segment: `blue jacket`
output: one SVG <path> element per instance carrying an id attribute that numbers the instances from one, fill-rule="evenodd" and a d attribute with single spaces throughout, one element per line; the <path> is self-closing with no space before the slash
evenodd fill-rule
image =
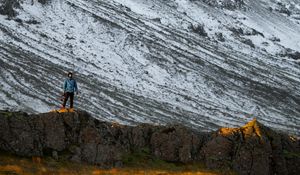
<path id="1" fill-rule="evenodd" d="M 78 92 L 78 88 L 77 85 L 76 80 L 68 78 L 68 79 L 65 80 L 63 88 L 64 88 L 64 92 Z"/>

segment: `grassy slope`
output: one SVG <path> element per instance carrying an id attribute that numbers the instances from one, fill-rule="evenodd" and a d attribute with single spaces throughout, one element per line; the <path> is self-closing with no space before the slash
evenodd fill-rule
<path id="1" fill-rule="evenodd" d="M 229 171 L 213 170 L 209 170 L 202 164 L 178 164 L 170 163 L 150 157 L 147 152 L 141 151 L 142 152 L 135 153 L 131 155 L 124 155 L 124 167 L 105 170 L 98 167 L 89 165 L 81 164 L 71 163 L 67 161 L 63 160 L 56 161 L 51 158 L 42 158 L 35 157 L 31 159 L 29 158 L 20 157 L 1 152 L 0 155 L 0 174 L 13 174 L 32 175 L 39 174 L 46 175 L 59 174 L 66 175 L 64 174 L 85 175 L 130 175 L 134 174 L 147 175 L 188 175 L 206 175 L 229 174 L 235 174 Z"/>

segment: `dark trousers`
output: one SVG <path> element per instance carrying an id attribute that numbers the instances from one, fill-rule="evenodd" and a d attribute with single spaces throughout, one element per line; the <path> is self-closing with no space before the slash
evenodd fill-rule
<path id="1" fill-rule="evenodd" d="M 64 95 L 63 107 L 65 107 L 69 97 L 70 97 L 70 108 L 73 108 L 74 94 L 74 92 L 66 92 Z"/>

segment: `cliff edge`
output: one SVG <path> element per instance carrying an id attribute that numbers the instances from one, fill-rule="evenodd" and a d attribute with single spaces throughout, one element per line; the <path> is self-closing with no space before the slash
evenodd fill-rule
<path id="1" fill-rule="evenodd" d="M 232 169 L 240 174 L 297 174 L 300 170 L 300 144 L 298 139 L 285 134 L 276 132 L 254 120 L 240 128 L 222 128 L 217 131 L 209 133 L 199 132 L 180 125 L 156 126 L 148 124 L 143 124 L 136 126 L 127 126 L 101 121 L 92 117 L 91 115 L 84 111 L 79 111 L 72 113 L 49 113 L 29 115 L 26 113 L 18 112 L 0 111 L 0 150 L 22 156 L 39 156 L 41 157 L 50 156 L 56 159 L 63 157 L 73 162 L 86 163 L 108 167 L 122 166 L 124 163 L 124 156 L 142 150 L 148 150 L 147 153 L 154 157 L 165 161 L 182 163 L 201 162 L 205 162 L 206 166 L 210 168 L 227 168 Z"/>

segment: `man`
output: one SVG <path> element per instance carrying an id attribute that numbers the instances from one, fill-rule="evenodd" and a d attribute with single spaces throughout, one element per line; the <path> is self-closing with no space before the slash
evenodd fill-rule
<path id="1" fill-rule="evenodd" d="M 77 84 L 75 79 L 73 79 L 73 75 L 72 72 L 69 72 L 68 74 L 68 78 L 65 80 L 63 88 L 64 88 L 64 99 L 62 107 L 64 109 L 68 100 L 69 96 L 70 98 L 70 106 L 71 110 L 73 107 L 74 93 L 75 91 L 77 95 L 78 93 L 78 89 Z"/>

